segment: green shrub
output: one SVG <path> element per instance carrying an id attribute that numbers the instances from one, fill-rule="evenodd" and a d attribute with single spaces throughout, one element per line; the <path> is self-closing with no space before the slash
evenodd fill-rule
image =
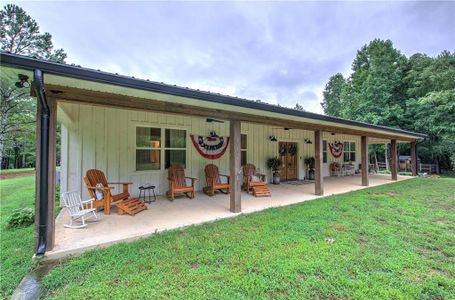
<path id="1" fill-rule="evenodd" d="M 34 223 L 34 221 L 35 213 L 33 208 L 21 208 L 19 209 L 14 209 L 12 213 L 7 220 L 8 228 L 26 227 Z"/>

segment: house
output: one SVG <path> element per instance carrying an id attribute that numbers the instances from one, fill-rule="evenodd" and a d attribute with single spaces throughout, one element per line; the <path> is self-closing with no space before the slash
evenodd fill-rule
<path id="1" fill-rule="evenodd" d="M 55 242 L 55 172 L 57 119 L 61 126 L 61 191 L 77 190 L 84 198 L 89 197 L 83 180 L 86 170 L 93 168 L 103 170 L 111 181 L 130 181 L 134 184 L 130 188 L 133 196 L 137 196 L 139 186 L 147 182 L 155 183 L 157 194 L 164 194 L 168 188 L 167 167 L 173 163 L 184 164 L 188 176 L 199 178 L 196 188 L 199 192 L 205 184 L 203 167 L 208 163 L 215 163 L 223 173 L 230 174 L 229 210 L 234 213 L 242 212 L 242 198 L 245 194 L 241 189 L 241 166 L 245 163 L 253 163 L 263 172 L 270 172 L 265 165 L 269 157 L 282 156 L 287 159 L 281 175 L 284 180 L 302 180 L 307 176 L 308 170 L 304 162 L 307 157 L 315 157 L 313 193 L 317 195 L 324 195 L 324 177 L 330 176 L 330 164 L 335 161 L 350 164 L 358 175 L 360 185 L 369 186 L 368 164 L 368 145 L 390 143 L 392 150 L 392 180 L 397 180 L 397 143 L 411 143 L 412 174 L 416 176 L 416 142 L 425 138 L 424 134 L 333 117 L 238 98 L 103 72 L 96 70 L 45 61 L 1 52 L 2 76 L 7 76 L 25 87 L 30 87 L 31 95 L 36 97 L 38 102 L 37 132 L 36 253 L 42 254 L 53 249 Z M 207 136 L 211 132 L 230 139 L 228 152 L 219 158 L 211 160 L 203 157 L 191 143 L 191 135 Z M 144 138 L 150 143 L 141 143 Z"/>

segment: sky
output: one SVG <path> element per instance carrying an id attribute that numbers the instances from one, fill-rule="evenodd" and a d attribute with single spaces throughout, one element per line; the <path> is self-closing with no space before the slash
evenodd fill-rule
<path id="1" fill-rule="evenodd" d="M 28 12 L 38 23 L 42 32 L 48 32 L 52 34 L 55 47 L 64 49 L 68 55 L 67 62 L 91 68 L 187 87 L 293 107 L 298 103 L 308 111 L 321 113 L 322 91 L 330 76 L 339 72 L 349 77 L 352 62 L 358 49 L 375 38 L 390 39 L 406 57 L 418 52 L 434 56 L 444 50 L 455 51 L 455 2 L 233 2 L 15 2 Z"/>

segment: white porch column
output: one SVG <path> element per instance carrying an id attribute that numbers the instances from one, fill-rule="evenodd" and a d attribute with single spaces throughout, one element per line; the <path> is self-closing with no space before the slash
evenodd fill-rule
<path id="1" fill-rule="evenodd" d="M 362 167 L 361 171 L 362 183 L 363 186 L 368 186 L 369 184 L 368 171 L 369 164 L 368 153 L 368 137 L 366 136 L 361 136 L 361 161 Z"/>

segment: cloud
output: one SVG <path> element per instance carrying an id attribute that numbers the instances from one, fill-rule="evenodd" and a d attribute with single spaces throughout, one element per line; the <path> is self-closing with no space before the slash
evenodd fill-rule
<path id="1" fill-rule="evenodd" d="M 218 92 L 292 107 L 298 102 L 307 110 L 321 113 L 322 90 L 329 77 L 338 72 L 349 75 L 351 63 L 358 48 L 375 38 L 391 39 L 407 56 L 419 51 L 435 56 L 444 49 L 454 50 L 455 46 L 453 30 L 455 3 L 423 2 L 265 2 L 235 2 L 231 3 L 209 2 L 44 2 L 40 3 L 20 2 L 21 6 L 38 21 L 42 30 L 52 32 L 56 46 L 64 48 L 69 54 L 68 61 L 84 66 L 152 80 Z"/>

